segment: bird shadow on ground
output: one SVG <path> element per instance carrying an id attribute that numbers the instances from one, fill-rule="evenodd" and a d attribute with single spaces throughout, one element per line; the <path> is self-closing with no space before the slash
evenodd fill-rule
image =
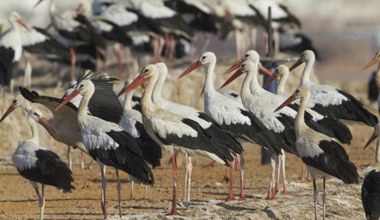
<path id="1" fill-rule="evenodd" d="M 257 209 L 244 207 L 240 206 L 232 206 L 226 203 L 220 202 L 215 205 L 217 205 L 231 211 L 250 211 L 254 212 L 258 210 Z"/>
<path id="2" fill-rule="evenodd" d="M 101 183 L 101 179 L 96 178 L 94 179 L 88 179 L 88 181 L 95 183 Z M 115 179 L 107 179 L 107 183 L 117 183 L 117 180 Z M 120 183 L 130 183 L 131 181 L 127 179 L 120 179 Z"/>

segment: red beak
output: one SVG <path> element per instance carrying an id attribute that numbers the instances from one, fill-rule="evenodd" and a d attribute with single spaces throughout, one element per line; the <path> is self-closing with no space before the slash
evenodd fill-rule
<path id="1" fill-rule="evenodd" d="M 270 71 L 266 68 L 261 65 L 259 65 L 259 72 L 264 74 L 265 75 L 269 77 L 273 77 L 273 75 L 271 71 Z"/>
<path id="2" fill-rule="evenodd" d="M 61 104 L 54 110 L 56 111 L 60 109 L 60 108 L 66 104 L 75 97 L 80 94 L 80 91 L 76 89 L 72 91 L 69 95 L 65 97 Z"/>
<path id="3" fill-rule="evenodd" d="M 240 70 L 242 69 L 239 69 L 228 79 L 227 80 L 220 88 L 222 88 L 228 85 L 229 84 L 241 75 L 244 73 Z"/>
<path id="4" fill-rule="evenodd" d="M 375 58 L 377 57 L 375 57 L 369 61 L 363 68 L 365 70 L 372 66 L 379 61 Z"/>
<path id="5" fill-rule="evenodd" d="M 56 133 L 58 133 L 58 132 L 54 126 L 46 119 L 44 118 L 40 118 L 38 122 L 43 126 L 46 127 L 48 127 Z"/>
<path id="6" fill-rule="evenodd" d="M 226 74 L 228 74 L 237 69 L 238 69 L 243 62 L 245 60 L 242 58 L 238 59 L 225 73 Z"/>
<path id="7" fill-rule="evenodd" d="M 375 130 L 365 145 L 363 149 L 366 149 L 377 137 Z"/>
<path id="8" fill-rule="evenodd" d="M 291 95 L 288 99 L 284 101 L 281 105 L 274 110 L 274 112 L 275 112 L 281 109 L 291 103 L 295 100 L 296 100 L 296 97 L 293 95 Z"/>
<path id="9" fill-rule="evenodd" d="M 132 83 L 131 83 L 126 87 L 125 87 L 119 92 L 118 96 L 120 96 L 125 93 L 127 93 L 135 89 L 140 86 L 147 80 L 144 76 L 140 74 L 140 75 L 137 76 Z"/>
<path id="10" fill-rule="evenodd" d="M 179 79 L 187 75 L 193 71 L 194 70 L 200 67 L 201 66 L 202 66 L 201 60 L 200 62 L 199 60 L 194 63 L 179 76 L 178 79 Z"/>
<path id="11" fill-rule="evenodd" d="M 289 71 L 291 71 L 303 63 L 303 61 L 301 61 L 300 59 L 296 61 L 289 69 Z"/>
<path id="12" fill-rule="evenodd" d="M 277 75 L 273 74 L 265 83 L 263 87 L 264 89 L 268 87 L 272 82 L 278 78 Z"/>
<path id="13" fill-rule="evenodd" d="M 22 26 L 29 31 L 30 29 L 26 23 L 21 19 L 18 19 L 17 22 Z"/>
<path id="14" fill-rule="evenodd" d="M 11 104 L 3 115 L 0 120 L 0 123 L 13 111 L 17 108 L 12 104 Z"/>

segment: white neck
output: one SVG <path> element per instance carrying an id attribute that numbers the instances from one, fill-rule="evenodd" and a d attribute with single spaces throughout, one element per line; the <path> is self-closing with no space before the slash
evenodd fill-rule
<path id="1" fill-rule="evenodd" d="M 133 109 L 132 108 L 131 102 L 132 104 L 133 91 L 132 91 L 128 93 L 127 93 L 124 98 L 124 111 L 129 110 Z"/>
<path id="2" fill-rule="evenodd" d="M 285 86 L 289 73 L 290 72 L 284 72 L 279 81 L 277 90 L 277 94 L 281 95 L 285 95 Z"/>
<path id="3" fill-rule="evenodd" d="M 162 93 L 162 89 L 164 84 L 167 77 L 167 73 L 164 71 L 158 73 L 155 75 L 159 74 L 158 79 L 155 86 L 154 87 L 152 94 L 152 99 L 154 103 L 159 105 L 165 101 L 163 98 Z"/>
<path id="4" fill-rule="evenodd" d="M 206 69 L 205 86 L 204 90 L 205 94 L 205 96 L 210 96 L 210 95 L 215 93 L 216 91 L 214 87 L 214 72 L 216 64 L 216 58 L 213 58 L 210 63 L 207 65 Z"/>
<path id="5" fill-rule="evenodd" d="M 81 95 L 83 95 L 83 96 L 78 108 L 78 120 L 80 124 L 88 118 L 87 110 L 88 108 L 89 101 L 94 93 L 94 90 L 90 91 L 88 91 Z"/>
<path id="6" fill-rule="evenodd" d="M 38 129 L 36 121 L 32 118 L 28 116 L 27 119 L 28 122 L 30 126 L 32 134 L 32 137 L 28 140 L 30 141 L 37 145 L 39 145 L 39 138 Z"/>
<path id="7" fill-rule="evenodd" d="M 158 80 L 158 73 L 154 73 L 156 74 L 152 74 L 152 75 L 148 82 L 147 81 L 142 96 L 141 103 L 142 101 L 142 113 L 144 117 L 148 118 L 148 119 L 152 117 L 152 114 L 158 110 L 158 106 L 153 103 L 152 98 L 152 94 L 155 86 Z"/>
<path id="8" fill-rule="evenodd" d="M 304 120 L 304 117 L 306 106 L 310 96 L 309 92 L 306 96 L 301 98 L 300 104 L 299 106 L 297 115 L 295 121 L 296 137 L 299 137 L 301 132 L 307 127 Z"/>
<path id="9" fill-rule="evenodd" d="M 315 62 L 315 57 L 313 56 L 311 56 L 310 59 L 308 59 L 305 63 L 305 67 L 302 74 L 301 79 L 301 85 L 304 85 L 310 82 L 311 82 L 310 79 L 310 75 L 312 71 L 313 66 Z"/>

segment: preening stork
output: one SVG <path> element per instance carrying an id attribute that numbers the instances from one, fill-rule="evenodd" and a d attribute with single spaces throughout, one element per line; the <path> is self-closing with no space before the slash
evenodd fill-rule
<path id="1" fill-rule="evenodd" d="M 325 217 L 325 207 L 326 197 L 325 186 L 326 178 L 330 175 L 336 177 L 344 182 L 344 183 L 349 184 L 359 183 L 359 175 L 356 166 L 349 159 L 349 157 L 343 147 L 337 142 L 331 138 L 321 133 L 316 132 L 307 126 L 304 119 L 305 110 L 311 95 L 310 88 L 301 86 L 286 100 L 282 104 L 278 106 L 275 111 L 279 110 L 296 99 L 301 99 L 300 105 L 298 109 L 297 116 L 295 122 L 296 138 L 296 145 L 299 156 L 308 167 L 311 176 L 313 180 L 314 196 L 314 203 L 315 219 L 317 219 L 317 196 L 318 194 L 316 186 L 316 179 L 323 178 L 323 220 Z"/>
<path id="2" fill-rule="evenodd" d="M 76 188 L 72 184 L 74 180 L 72 176 L 72 172 L 64 162 L 60 160 L 59 156 L 54 152 L 40 146 L 39 143 L 39 139 L 38 130 L 36 122 L 44 125 L 44 127 L 51 126 L 47 120 L 41 117 L 40 111 L 30 109 L 27 113 L 27 120 L 32 131 L 32 136 L 31 138 L 20 143 L 17 148 L 12 157 L 13 163 L 20 175 L 29 180 L 36 192 L 40 209 L 40 219 L 42 220 L 44 216 L 45 198 L 45 185 L 50 185 L 66 192 L 71 192 L 71 190 Z M 39 190 L 38 183 L 41 183 L 41 193 Z"/>
<path id="3" fill-rule="evenodd" d="M 169 214 L 176 214 L 176 196 L 178 172 L 175 152 L 180 152 L 192 155 L 197 154 L 207 156 L 219 163 L 229 165 L 236 155 L 241 153 L 243 150 L 240 144 L 229 134 L 219 127 L 207 122 L 200 123 L 192 119 L 175 114 L 165 110 L 154 103 L 152 99 L 154 88 L 159 78 L 159 73 L 156 65 L 150 64 L 145 67 L 142 71 L 129 86 L 122 89 L 119 94 L 130 91 L 144 84 L 144 91 L 141 102 L 142 106 L 143 123 L 146 130 L 151 137 L 165 149 L 169 151 L 172 155 L 173 173 L 173 197 L 171 210 Z M 208 129 L 202 129 L 208 124 Z"/>
<path id="4" fill-rule="evenodd" d="M 234 133 L 240 140 L 258 144 L 266 148 L 274 155 L 280 154 L 281 144 L 282 140 L 277 139 L 266 127 L 262 121 L 243 106 L 243 104 L 226 97 L 217 92 L 214 87 L 214 71 L 216 63 L 216 57 L 214 53 L 210 52 L 207 52 L 202 55 L 200 59 L 193 64 L 179 76 L 179 78 L 184 77 L 195 69 L 203 65 L 207 65 L 205 84 L 204 87 L 204 99 L 205 113 L 214 119 L 218 124 Z M 244 200 L 244 196 L 242 192 L 242 177 L 241 180 L 241 193 L 240 198 Z M 234 198 L 232 190 L 231 189 L 228 199 L 232 199 Z"/>
<path id="5" fill-rule="evenodd" d="M 380 217 L 380 172 L 375 170 L 372 170 L 365 176 L 362 187 L 361 194 L 361 198 L 366 217 L 367 220 L 378 220 Z"/>
<path id="6" fill-rule="evenodd" d="M 313 52 L 314 51 L 306 50 L 301 55 L 297 61 L 291 66 L 289 70 L 291 71 L 301 64 L 305 62 L 305 66 L 301 77 L 301 81 L 300 85 L 310 88 L 310 99 L 313 103 L 310 108 L 322 114 L 330 117 L 358 122 L 361 122 L 371 127 L 375 126 L 378 122 L 378 118 L 366 109 L 363 104 L 350 94 L 342 90 L 333 87 L 328 85 L 322 85 L 316 84 L 310 81 L 310 76 L 315 60 L 315 56 Z"/>

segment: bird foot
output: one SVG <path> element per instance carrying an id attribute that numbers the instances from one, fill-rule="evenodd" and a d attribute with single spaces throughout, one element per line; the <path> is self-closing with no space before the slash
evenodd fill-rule
<path id="1" fill-rule="evenodd" d="M 170 212 L 165 215 L 180 215 L 178 211 L 176 210 L 171 210 Z"/>
<path id="2" fill-rule="evenodd" d="M 244 201 L 245 200 L 245 196 L 244 195 L 240 195 L 238 199 L 240 201 Z"/>

